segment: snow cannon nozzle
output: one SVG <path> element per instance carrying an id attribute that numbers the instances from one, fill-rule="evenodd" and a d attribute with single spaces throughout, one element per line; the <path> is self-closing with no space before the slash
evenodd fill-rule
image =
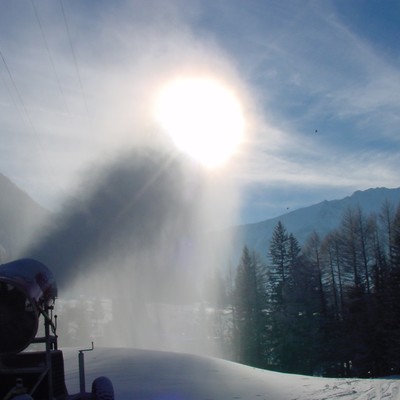
<path id="1" fill-rule="evenodd" d="M 57 288 L 55 280 L 50 270 L 44 265 L 38 261 L 31 259 L 21 259 L 0 265 L 0 354 L 18 353 L 22 351 L 33 342 L 37 333 L 39 317 L 42 313 L 48 319 L 47 311 L 51 309 L 57 296 Z"/>

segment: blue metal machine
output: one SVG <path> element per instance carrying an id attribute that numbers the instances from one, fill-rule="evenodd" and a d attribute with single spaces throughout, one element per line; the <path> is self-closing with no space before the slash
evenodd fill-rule
<path id="1" fill-rule="evenodd" d="M 52 273 L 47 267 L 38 261 L 31 259 L 21 259 L 0 265 L 0 399 L 5 400 L 48 400 L 86 399 L 101 400 L 114 400 L 113 385 L 107 377 L 99 377 L 92 383 L 92 393 L 85 392 L 83 361 L 83 352 L 79 351 L 80 381 L 81 393 L 69 396 L 65 383 L 63 352 L 58 349 L 56 328 L 56 318 L 53 314 L 54 305 L 57 294 L 57 286 Z M 44 345 L 44 350 L 36 351 L 27 351 L 28 346 L 35 343 Z M 37 336 L 40 316 L 44 321 L 44 336 Z"/>

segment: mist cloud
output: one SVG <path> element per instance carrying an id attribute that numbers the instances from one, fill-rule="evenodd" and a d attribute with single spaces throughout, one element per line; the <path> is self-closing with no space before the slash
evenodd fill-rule
<path id="1" fill-rule="evenodd" d="M 123 274 L 126 268 L 141 269 L 142 278 L 150 270 L 152 275 L 165 280 L 179 269 L 184 246 L 190 246 L 199 227 L 195 226 L 198 210 L 198 199 L 201 192 L 202 178 L 195 173 L 189 173 L 190 169 L 178 158 L 154 149 L 143 148 L 127 152 L 114 161 L 95 169 L 82 180 L 83 187 L 74 195 L 74 199 L 67 202 L 62 212 L 55 216 L 54 220 L 41 238 L 25 254 L 38 259 L 53 269 L 60 286 L 66 288 L 90 273 L 100 274 L 103 269 L 115 270 L 115 274 Z"/>
<path id="2" fill-rule="evenodd" d="M 207 337 L 204 322 L 193 321 L 180 327 L 176 320 L 183 317 L 176 307 L 206 301 L 214 288 L 207 287 L 206 283 L 211 274 L 226 267 L 229 258 L 226 252 L 227 236 L 220 237 L 209 229 L 209 215 L 226 214 L 227 210 L 235 211 L 236 195 L 234 188 L 228 191 L 221 185 L 216 189 L 204 172 L 175 151 L 143 146 L 115 155 L 111 160 L 95 166 L 82 177 L 80 185 L 74 193 L 74 198 L 66 202 L 62 211 L 56 214 L 45 230 L 21 256 L 36 258 L 52 269 L 59 287 L 60 299 L 77 299 L 82 297 L 101 301 L 106 298 L 112 302 L 112 329 L 103 340 L 102 345 L 146 347 L 192 351 L 201 351 L 198 342 L 191 342 L 190 347 L 180 338 L 164 336 L 172 329 L 175 333 L 190 327 L 202 341 Z M 69 321 L 64 321 L 61 337 L 66 335 Z"/>

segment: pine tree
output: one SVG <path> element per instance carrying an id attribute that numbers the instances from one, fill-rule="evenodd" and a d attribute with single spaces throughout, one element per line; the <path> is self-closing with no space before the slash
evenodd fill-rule
<path id="1" fill-rule="evenodd" d="M 392 374 L 396 374 L 400 373 L 400 363 L 399 359 L 400 351 L 400 205 L 399 205 L 394 216 L 392 224 L 392 238 L 390 246 L 391 254 L 390 267 L 382 296 L 382 323 L 383 337 L 385 352 L 385 359 L 388 373 Z"/>
<path id="2" fill-rule="evenodd" d="M 387 280 L 388 268 L 389 264 L 388 260 L 392 258 L 389 254 L 388 248 L 385 244 L 385 234 L 386 229 L 385 225 L 381 222 L 383 225 L 383 229 L 380 229 L 378 222 L 378 218 L 375 214 L 371 218 L 371 234 L 373 257 L 374 261 L 372 267 L 372 284 L 375 294 L 379 297 L 382 292 L 384 291 L 385 283 Z M 393 224 L 389 221 L 389 225 Z M 379 216 L 379 220 L 382 221 L 380 217 Z"/>
<path id="3" fill-rule="evenodd" d="M 321 256 L 323 260 L 323 263 L 327 269 L 327 274 L 325 286 L 327 287 L 326 294 L 327 292 L 327 303 L 332 308 L 335 319 L 339 320 L 342 310 L 342 289 L 340 265 L 336 251 L 335 235 L 333 233 L 327 235 L 322 242 L 321 247 Z"/>
<path id="4" fill-rule="evenodd" d="M 296 266 L 298 262 L 300 253 L 301 253 L 301 248 L 298 241 L 292 233 L 290 233 L 288 237 L 287 255 L 288 259 L 288 270 L 289 276 L 293 276 L 295 272 Z"/>
<path id="5" fill-rule="evenodd" d="M 285 307 L 285 293 L 288 289 L 290 270 L 289 241 L 289 235 L 286 229 L 280 221 L 279 221 L 274 230 L 270 244 L 269 251 L 269 257 L 270 261 L 269 268 L 269 278 L 271 301 L 275 311 L 282 311 Z"/>
<path id="6" fill-rule="evenodd" d="M 371 293 L 371 273 L 369 267 L 373 258 L 373 242 L 372 238 L 373 228 L 373 216 L 366 217 L 363 212 L 359 205 L 356 210 L 357 225 L 361 257 L 361 261 L 364 272 L 364 279 L 366 291 L 367 293 Z"/>
<path id="7" fill-rule="evenodd" d="M 394 217 L 392 227 L 392 233 L 390 245 L 391 259 L 391 268 L 395 270 L 400 269 L 400 203 Z"/>
<path id="8" fill-rule="evenodd" d="M 391 245 L 393 240 L 392 235 L 393 237 L 393 225 L 395 217 L 395 209 L 393 204 L 387 200 L 381 205 L 381 210 L 379 216 L 379 220 L 383 228 L 383 236 L 384 240 L 382 240 L 382 244 L 384 251 L 388 257 L 389 262 L 392 262 L 392 250 Z"/>
<path id="9" fill-rule="evenodd" d="M 366 377 L 377 376 L 377 360 L 380 355 L 379 349 L 381 344 L 381 339 L 377 333 L 379 329 L 377 318 L 377 305 L 374 296 L 367 292 L 360 286 L 349 287 L 347 304 L 346 305 L 345 332 L 347 339 L 346 348 L 348 360 L 351 360 L 352 366 L 351 375 L 366 378 Z"/>
<path id="10" fill-rule="evenodd" d="M 341 241 L 340 246 L 340 251 L 343 264 L 348 276 L 351 277 L 354 287 L 361 285 L 360 264 L 360 255 L 358 237 L 357 217 L 354 209 L 348 208 L 344 214 L 339 228 L 339 232 Z"/>
<path id="11" fill-rule="evenodd" d="M 266 288 L 266 279 L 265 266 L 261 263 L 260 258 L 256 253 L 252 252 L 245 246 L 243 250 L 241 259 L 236 273 L 233 297 L 234 319 L 234 344 L 236 351 L 236 361 L 248 365 L 259 367 L 265 366 L 265 356 L 266 304 L 265 298 Z"/>
<path id="12" fill-rule="evenodd" d="M 316 283 L 315 274 L 310 274 L 309 264 L 305 263 L 297 240 L 292 233 L 288 234 L 283 224 L 279 222 L 276 226 L 270 246 L 270 287 L 270 345 L 273 349 L 272 368 L 281 371 L 295 373 L 311 374 L 314 369 L 316 352 L 315 347 L 318 342 L 318 326 L 316 316 L 320 310 L 315 304 L 314 288 Z"/>
<path id="13" fill-rule="evenodd" d="M 312 271 L 312 275 L 315 280 L 315 286 L 314 290 L 317 295 L 319 306 L 319 314 L 326 318 L 327 313 L 326 304 L 325 294 L 323 280 L 323 274 L 324 274 L 321 257 L 321 241 L 318 234 L 314 231 L 309 237 L 303 252 L 307 259 L 309 266 Z"/>

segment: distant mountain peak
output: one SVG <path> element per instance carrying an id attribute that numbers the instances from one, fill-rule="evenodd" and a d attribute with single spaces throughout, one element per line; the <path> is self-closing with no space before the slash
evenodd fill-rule
<path id="1" fill-rule="evenodd" d="M 256 223 L 242 225 L 234 228 L 235 233 L 232 248 L 233 252 L 241 251 L 245 243 L 249 248 L 258 252 L 261 256 L 265 256 L 276 224 L 281 221 L 289 233 L 293 233 L 301 245 L 305 243 L 310 234 L 314 231 L 323 236 L 338 227 L 340 223 L 344 213 L 348 208 L 360 206 L 365 214 L 375 213 L 379 213 L 386 199 L 396 207 L 400 202 L 400 188 L 394 188 L 378 187 L 365 190 L 357 190 L 352 194 L 342 199 L 332 200 L 324 200 L 319 203 L 289 212 L 280 216 Z"/>

